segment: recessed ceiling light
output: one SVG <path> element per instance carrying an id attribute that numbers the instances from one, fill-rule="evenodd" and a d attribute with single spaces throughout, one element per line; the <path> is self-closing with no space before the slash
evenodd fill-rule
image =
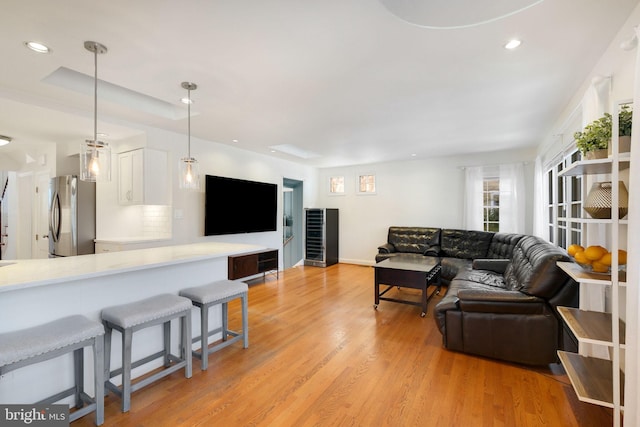
<path id="1" fill-rule="evenodd" d="M 33 41 L 28 41 L 30 42 L 25 42 L 25 45 L 34 52 L 46 54 L 51 52 L 51 49 L 47 46 L 41 43 Z"/>
<path id="2" fill-rule="evenodd" d="M 0 146 L 3 146 L 9 144 L 12 140 L 12 138 L 7 136 L 1 135 L 0 136 Z"/>
<path id="3" fill-rule="evenodd" d="M 233 139 L 232 142 L 234 143 L 238 143 L 239 142 L 238 139 Z"/>
<path id="4" fill-rule="evenodd" d="M 520 46 L 522 42 L 520 40 L 516 39 L 513 39 L 511 40 L 504 45 L 505 49 L 511 50 L 515 49 Z"/>
<path id="5" fill-rule="evenodd" d="M 189 99 L 190 98 L 183 97 L 180 101 L 184 104 L 193 104 L 193 100 Z"/>
<path id="6" fill-rule="evenodd" d="M 412 153 L 411 156 L 411 157 L 415 157 L 418 155 L 416 153 Z"/>

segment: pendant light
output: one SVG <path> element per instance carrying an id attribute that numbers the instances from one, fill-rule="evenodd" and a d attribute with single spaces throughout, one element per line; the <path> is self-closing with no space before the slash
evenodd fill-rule
<path id="1" fill-rule="evenodd" d="M 187 157 L 185 157 L 180 160 L 179 169 L 180 173 L 179 178 L 179 185 L 181 189 L 194 190 L 199 190 L 199 173 L 197 160 L 191 156 L 190 146 L 191 126 L 191 106 L 192 102 L 191 97 L 191 91 L 197 89 L 197 85 L 195 83 L 187 82 L 182 82 L 181 87 L 188 91 L 188 96 L 184 102 L 186 102 L 188 107 L 188 150 Z"/>
<path id="2" fill-rule="evenodd" d="M 98 83 L 97 70 L 97 55 L 106 53 L 108 49 L 104 45 L 91 41 L 85 41 L 84 48 L 94 53 L 94 131 L 92 140 L 87 140 L 81 145 L 80 156 L 80 179 L 84 181 L 94 182 L 99 181 L 111 181 L 111 150 L 108 143 L 97 140 L 97 87 Z"/>

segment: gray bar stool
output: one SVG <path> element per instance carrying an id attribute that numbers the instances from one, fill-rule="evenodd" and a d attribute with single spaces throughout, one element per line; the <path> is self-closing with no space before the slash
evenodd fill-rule
<path id="1" fill-rule="evenodd" d="M 105 385 L 107 389 L 113 392 L 122 399 L 122 413 L 130 410 L 131 393 L 184 367 L 186 379 L 192 377 L 192 359 L 189 353 L 191 346 L 191 315 L 192 305 L 189 299 L 170 294 L 162 294 L 150 298 L 122 305 L 102 309 L 102 318 L 105 329 Z M 164 349 L 137 361 L 132 362 L 132 338 L 134 332 L 145 328 L 163 324 L 164 334 Z M 164 369 L 149 376 L 134 384 L 131 383 L 131 373 L 132 369 L 157 359 L 164 358 Z M 113 328 L 122 334 L 122 368 L 110 371 L 111 337 Z M 171 350 L 171 320 L 180 318 L 181 337 L 180 356 L 172 355 Z M 111 378 L 122 374 L 122 390 L 112 382 Z"/>
<path id="2" fill-rule="evenodd" d="M 221 280 L 206 285 L 182 289 L 179 294 L 190 299 L 194 305 L 200 308 L 201 314 L 201 334 L 193 339 L 193 342 L 201 341 L 201 351 L 193 351 L 193 355 L 201 360 L 201 369 L 205 371 L 208 367 L 208 355 L 230 345 L 243 338 L 243 347 L 247 348 L 249 344 L 248 337 L 248 285 L 242 281 Z M 242 312 L 242 333 L 228 330 L 228 302 L 238 298 L 241 298 Z M 210 307 L 222 303 L 222 327 L 208 332 L 208 312 Z M 222 331 L 222 342 L 208 347 L 208 337 Z M 234 337 L 229 340 L 227 336 Z"/>
<path id="3" fill-rule="evenodd" d="M 73 421 L 87 414 L 95 411 L 95 425 L 102 425 L 104 421 L 104 383 L 103 350 L 104 330 L 103 325 L 98 322 L 90 320 L 82 315 L 73 315 L 44 324 L 22 330 L 4 333 L 0 334 L 0 377 L 11 371 L 33 364 L 55 358 L 67 353 L 73 352 L 75 385 L 68 389 L 40 401 L 35 404 L 52 404 L 66 397 L 74 396 L 77 410 L 69 414 L 69 420 Z M 94 379 L 95 397 L 91 398 L 84 392 L 84 347 L 92 346 L 94 358 Z"/>

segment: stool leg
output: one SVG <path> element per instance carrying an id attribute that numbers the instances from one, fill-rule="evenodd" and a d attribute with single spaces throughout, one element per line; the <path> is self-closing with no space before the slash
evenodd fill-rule
<path id="1" fill-rule="evenodd" d="M 104 421 L 104 337 L 100 335 L 94 338 L 93 346 L 94 358 L 94 377 L 95 401 L 96 405 L 95 424 L 98 426 L 102 425 Z"/>
<path id="2" fill-rule="evenodd" d="M 132 335 L 133 333 L 131 329 L 125 328 L 122 332 L 122 406 L 122 412 L 128 412 L 130 408 L 131 390 L 132 348 Z"/>
<path id="3" fill-rule="evenodd" d="M 224 302 L 220 305 L 222 305 L 222 341 L 227 341 L 228 333 L 228 302 Z"/>
<path id="4" fill-rule="evenodd" d="M 80 348 L 73 351 L 74 362 L 75 395 L 75 408 L 82 408 L 84 404 L 81 396 L 84 389 L 84 348 Z"/>
<path id="5" fill-rule="evenodd" d="M 245 292 L 241 297 L 242 313 L 242 317 L 243 339 L 243 347 L 246 348 L 249 346 L 248 329 L 248 296 Z"/>
<path id="6" fill-rule="evenodd" d="M 192 358 L 191 349 L 192 345 L 191 316 L 191 312 L 187 312 L 184 316 L 180 318 L 181 328 L 181 335 L 182 349 L 181 353 L 183 358 L 186 362 L 185 369 L 185 378 L 192 378 Z"/>
<path id="7" fill-rule="evenodd" d="M 164 366 L 169 367 L 171 363 L 170 359 L 171 349 L 171 323 L 172 322 L 168 321 L 163 323 L 164 347 Z"/>
<path id="8" fill-rule="evenodd" d="M 201 363 L 201 370 L 207 370 L 208 366 L 208 355 L 209 357 L 208 348 L 208 319 L 209 305 L 204 304 L 200 307 L 201 311 L 201 349 L 200 353 Z"/>
<path id="9" fill-rule="evenodd" d="M 103 377 L 105 383 L 109 381 L 111 377 L 110 372 L 111 346 L 112 333 L 112 329 L 107 322 L 103 322 L 105 330 L 104 339 L 104 372 Z M 106 396 L 109 391 L 105 386 L 104 392 Z"/>

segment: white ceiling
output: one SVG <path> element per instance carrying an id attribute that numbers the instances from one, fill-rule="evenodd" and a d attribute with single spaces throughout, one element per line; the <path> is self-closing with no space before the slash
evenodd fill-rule
<path id="1" fill-rule="evenodd" d="M 178 100 L 187 94 L 180 84 L 185 80 L 199 84 L 193 98 L 192 136 L 321 167 L 357 164 L 422 157 L 492 151 L 536 146 L 551 131 L 550 127 L 597 62 L 639 0 L 241 0 L 134 0 L 89 1 L 83 0 L 2 0 L 0 49 L 2 61 L 0 76 L 0 134 L 14 136 L 15 142 L 0 149 L 0 155 L 21 144 L 48 141 L 64 143 L 92 138 L 93 89 L 59 82 L 62 77 L 80 73 L 93 77 L 93 54 L 83 48 L 84 41 L 93 40 L 108 46 L 108 54 L 98 56 L 98 78 L 113 88 L 128 89 L 144 96 L 144 104 L 133 94 L 98 98 L 99 130 L 115 140 L 141 132 L 127 123 L 138 123 L 186 134 L 186 107 Z M 35 54 L 23 46 L 28 39 L 48 44 L 54 51 L 46 55 Z M 269 146 L 285 146 L 308 156 L 302 158 L 281 152 L 271 153 Z M 512 52 L 502 47 L 513 36 L 523 39 L 522 47 Z M 161 102 L 157 109 L 151 98 Z"/>

